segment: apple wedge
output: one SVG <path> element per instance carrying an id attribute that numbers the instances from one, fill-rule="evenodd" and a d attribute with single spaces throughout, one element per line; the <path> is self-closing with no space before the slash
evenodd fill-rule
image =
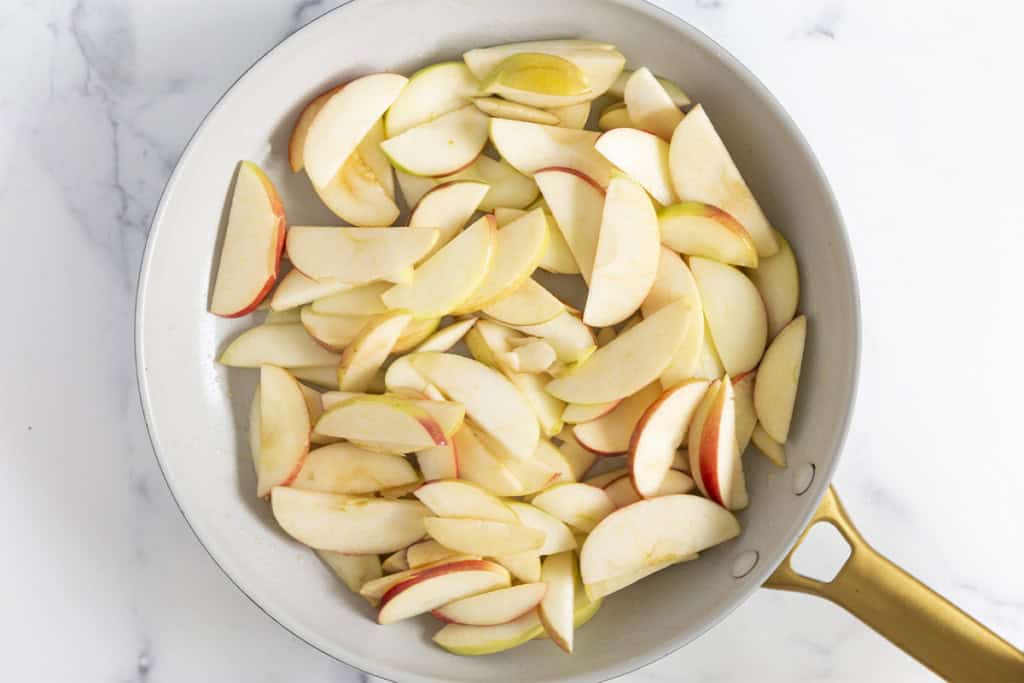
<path id="1" fill-rule="evenodd" d="M 453 601 L 509 586 L 509 576 L 495 571 L 501 567 L 485 560 L 464 560 L 422 570 L 410 578 L 390 588 L 381 598 L 381 605 L 377 620 L 379 624 L 387 624 L 431 611 Z"/>
<path id="2" fill-rule="evenodd" d="M 702 312 L 703 308 L 698 288 L 690 270 L 680 256 L 671 249 L 663 245 L 660 251 L 658 269 L 651 290 L 641 306 L 641 311 L 646 318 L 667 304 L 684 298 L 697 312 Z"/>
<path id="3" fill-rule="evenodd" d="M 532 278 L 527 278 L 515 289 L 500 299 L 482 308 L 482 312 L 501 323 L 512 326 L 530 326 L 549 322 L 566 310 L 563 303 Z"/>
<path id="4" fill-rule="evenodd" d="M 545 372 L 556 362 L 557 356 L 553 348 L 548 342 L 541 340 L 535 340 L 502 354 L 498 358 L 499 362 L 508 370 L 512 372 L 533 374 Z"/>
<path id="5" fill-rule="evenodd" d="M 318 280 L 331 280 L 356 284 L 363 284 L 384 278 L 414 264 L 429 252 L 438 239 L 439 230 L 431 228 L 347 228 L 302 226 L 290 228 L 286 239 L 288 255 L 294 266 L 308 277 Z"/>
<path id="6" fill-rule="evenodd" d="M 550 395 L 545 389 L 548 378 L 542 375 L 508 371 L 503 369 L 504 374 L 509 380 L 522 394 L 533 411 L 539 423 L 542 434 L 549 438 L 561 432 L 564 425 L 561 416 L 565 406 L 563 402 Z"/>
<path id="7" fill-rule="evenodd" d="M 676 352 L 684 340 L 692 323 L 691 309 L 686 301 L 677 301 L 662 308 L 596 351 L 576 369 L 554 380 L 547 385 L 548 392 L 566 402 L 586 404 L 602 403 L 626 397 L 636 392 L 659 377 L 670 364 Z"/>
<path id="8" fill-rule="evenodd" d="M 571 251 L 568 246 L 546 204 L 541 199 L 542 205 L 538 207 L 545 211 L 544 215 L 548 229 L 548 243 L 540 263 L 539 267 L 549 272 L 565 274 L 576 274 L 580 272 Z M 495 215 L 499 228 L 525 215 L 526 211 L 516 209 L 496 208 Z"/>
<path id="9" fill-rule="evenodd" d="M 396 285 L 381 296 L 384 303 L 393 309 L 404 309 L 409 311 L 417 318 L 427 318 L 444 316 L 470 298 L 484 280 L 490 270 L 497 240 L 496 224 L 492 215 L 485 215 L 458 235 L 419 266 L 411 283 Z"/>
<path id="10" fill-rule="evenodd" d="M 785 444 L 788 437 L 799 381 L 806 338 L 807 322 L 805 316 L 799 316 L 787 325 L 772 342 L 765 353 L 757 374 L 753 398 L 758 420 L 766 433 L 779 444 Z"/>
<path id="11" fill-rule="evenodd" d="M 524 525 L 542 532 L 545 537 L 544 544 L 535 552 L 539 555 L 544 556 L 574 550 L 577 546 L 576 539 L 568 527 L 561 521 L 544 511 L 530 504 L 519 502 L 511 501 L 507 504 L 516 514 L 520 523 Z"/>
<path id="12" fill-rule="evenodd" d="M 639 569 L 622 575 L 585 585 L 584 592 L 590 600 L 599 601 L 608 595 L 623 589 L 661 570 L 673 565 L 692 560 L 698 558 L 696 553 L 676 559 L 670 559 L 646 565 Z"/>
<path id="13" fill-rule="evenodd" d="M 322 394 L 321 399 L 325 411 L 355 399 L 362 401 L 376 402 L 394 406 L 403 409 L 407 408 L 414 411 L 422 410 L 435 420 L 445 438 L 452 436 L 461 427 L 465 413 L 461 405 L 439 399 L 425 399 L 418 395 L 416 397 L 399 395 L 383 396 L 371 394 L 342 391 L 335 391 Z"/>
<path id="14" fill-rule="evenodd" d="M 438 517 L 489 520 L 516 524 L 520 522 L 515 512 L 505 503 L 479 486 L 462 481 L 448 480 L 427 483 L 416 490 L 413 494 Z"/>
<path id="15" fill-rule="evenodd" d="M 759 425 L 756 425 L 752 434 L 752 440 L 754 444 L 761 453 L 779 467 L 786 467 L 787 464 L 784 446 L 776 441 Z"/>
<path id="16" fill-rule="evenodd" d="M 424 378 L 412 365 L 410 358 L 412 354 L 397 357 L 390 365 L 385 372 L 384 380 L 386 389 L 389 393 L 422 396 L 426 396 L 432 399 L 437 398 L 444 399 L 439 391 Z"/>
<path id="17" fill-rule="evenodd" d="M 541 561 L 540 556 L 535 550 L 526 552 L 495 556 L 494 561 L 506 568 L 514 578 L 523 583 L 534 583 L 540 581 L 541 571 Z"/>
<path id="18" fill-rule="evenodd" d="M 646 498 L 657 494 L 673 462 L 676 452 L 684 440 L 693 416 L 704 396 L 709 385 L 708 380 L 690 380 L 668 390 L 649 406 L 637 423 L 630 442 L 630 456 L 629 461 L 632 483 L 639 495 Z"/>
<path id="19" fill-rule="evenodd" d="M 687 94 L 675 83 L 665 78 L 655 76 L 657 80 L 669 95 L 678 107 L 683 107 L 692 103 Z M 620 98 L 624 97 L 625 87 L 634 71 L 626 69 L 621 73 L 609 88 L 608 94 Z"/>
<path id="20" fill-rule="evenodd" d="M 659 81 L 648 68 L 644 67 L 635 71 L 626 82 L 623 93 L 623 97 L 630 119 L 637 128 L 649 131 L 665 140 L 671 139 L 674 131 L 685 116 Z"/>
<path id="21" fill-rule="evenodd" d="M 340 353 L 360 335 L 368 321 L 369 317 L 348 315 L 330 315 L 316 313 L 311 306 L 304 306 L 300 312 L 300 322 L 310 336 L 326 349 Z"/>
<path id="22" fill-rule="evenodd" d="M 573 649 L 574 621 L 574 594 L 576 579 L 576 561 L 574 552 L 568 551 L 547 557 L 542 564 L 541 581 L 547 585 L 547 590 L 539 604 L 538 615 L 548 635 L 555 644 L 570 655 Z"/>
<path id="23" fill-rule="evenodd" d="M 659 487 L 651 495 L 645 496 L 650 498 L 668 495 L 690 493 L 696 487 L 692 478 L 684 472 L 670 468 L 665 474 Z M 618 509 L 636 502 L 643 498 L 637 491 L 630 476 L 623 476 L 606 485 L 604 489 Z"/>
<path id="24" fill-rule="evenodd" d="M 403 354 L 418 346 L 433 334 L 442 322 L 440 317 L 411 320 L 396 341 L 392 350 L 392 354 Z M 382 379 L 384 375 L 378 372 L 377 379 Z"/>
<path id="25" fill-rule="evenodd" d="M 428 66 L 414 73 L 397 98 L 387 111 L 384 121 L 387 137 L 393 138 L 408 130 L 469 104 L 478 91 L 479 83 L 463 62 L 443 62 Z"/>
<path id="26" fill-rule="evenodd" d="M 567 404 L 562 414 L 562 418 L 565 423 L 576 425 L 591 422 L 600 418 L 610 413 L 620 404 L 621 400 L 616 400 L 605 403 L 584 405 L 586 404 Z"/>
<path id="27" fill-rule="evenodd" d="M 486 444 L 468 426 L 464 426 L 452 438 L 458 458 L 459 477 L 479 485 L 496 496 L 518 496 L 524 493 L 519 481 L 502 460 L 490 452 Z"/>
<path id="28" fill-rule="evenodd" d="M 296 308 L 292 308 L 287 310 L 281 311 L 269 310 L 264 319 L 263 324 L 288 324 L 301 323 L 301 319 L 300 310 Z"/>
<path id="29" fill-rule="evenodd" d="M 531 175 L 542 169 L 556 167 L 573 169 L 593 179 L 601 187 L 606 186 L 610 178 L 611 164 L 593 147 L 599 135 L 595 132 L 496 118 L 490 122 L 490 138 L 502 157 L 522 174 Z"/>
<path id="30" fill-rule="evenodd" d="M 526 337 L 519 332 L 496 322 L 482 319 L 466 334 L 466 344 L 473 358 L 499 371 L 504 371 L 503 367 L 498 360 L 498 356 L 513 349 L 512 342 Z"/>
<path id="31" fill-rule="evenodd" d="M 447 326 L 435 332 L 416 347 L 414 352 L 446 352 L 458 343 L 473 327 L 478 319 L 474 317 L 468 317 L 454 322 Z"/>
<path id="32" fill-rule="evenodd" d="M 694 416 L 689 435 L 689 452 L 691 463 L 691 471 L 698 486 L 707 497 L 733 511 L 746 506 L 747 496 L 740 455 L 736 442 L 735 395 L 731 380 L 727 377 L 713 383 L 708 389 L 697 412 Z"/>
<path id="33" fill-rule="evenodd" d="M 428 192 L 438 186 L 442 181 L 434 178 L 417 176 L 395 169 L 395 174 L 399 188 L 407 206 L 411 208 L 416 206 Z M 473 180 L 480 180 L 476 178 L 466 178 Z M 457 176 L 466 172 L 462 171 Z M 449 176 L 449 181 L 453 178 Z"/>
<path id="34" fill-rule="evenodd" d="M 310 100 L 299 114 L 289 139 L 288 150 L 289 165 L 293 172 L 297 173 L 304 169 L 304 159 L 303 155 L 304 147 L 309 128 L 319 111 L 328 100 L 344 86 L 343 84 L 329 89 Z"/>
<path id="35" fill-rule="evenodd" d="M 480 111 L 495 118 L 502 118 L 548 125 L 559 125 L 560 121 L 559 117 L 552 113 L 542 109 L 495 97 L 478 97 L 472 101 Z"/>
<path id="36" fill-rule="evenodd" d="M 425 481 L 429 482 L 446 479 L 453 479 L 459 476 L 458 454 L 455 447 L 454 440 L 449 439 L 449 443 L 422 450 L 416 454 L 417 463 Z"/>
<path id="37" fill-rule="evenodd" d="M 757 423 L 757 417 L 753 397 L 757 371 L 750 371 L 732 379 L 734 394 L 736 421 L 736 436 L 738 452 L 742 456 L 750 442 L 755 427 Z"/>
<path id="38" fill-rule="evenodd" d="M 504 159 L 496 160 L 482 154 L 473 165 L 460 172 L 442 179 L 442 182 L 462 180 L 475 180 L 487 183 L 491 188 L 478 207 L 481 211 L 492 211 L 499 207 L 522 209 L 528 206 L 537 198 L 538 189 L 532 178 L 520 172 Z"/>
<path id="39" fill-rule="evenodd" d="M 468 656 L 476 656 L 496 653 L 516 647 L 531 640 L 545 631 L 535 609 L 511 622 L 490 626 L 477 626 L 457 624 L 448 624 L 434 635 L 433 640 L 442 648 L 454 654 Z"/>
<path id="40" fill-rule="evenodd" d="M 628 467 L 621 467 L 592 476 L 583 482 L 584 483 L 599 488 L 604 489 L 619 480 L 623 478 L 629 479 L 630 473 Z"/>
<path id="41" fill-rule="evenodd" d="M 281 312 L 291 310 L 328 296 L 350 289 L 352 285 L 334 280 L 318 281 L 308 277 L 298 270 L 293 269 L 282 278 L 275 289 L 270 301 L 271 312 Z"/>
<path id="42" fill-rule="evenodd" d="M 535 209 L 522 217 L 498 229 L 495 240 L 493 259 L 482 281 L 469 298 L 456 307 L 452 314 L 458 315 L 480 310 L 509 298 L 522 287 L 539 265 L 547 247 L 548 233 L 547 221 L 542 210 Z M 546 322 L 546 320 L 533 320 L 532 322 Z"/>
<path id="43" fill-rule="evenodd" d="M 385 186 L 357 149 L 352 153 L 333 177 L 323 186 L 314 185 L 314 189 L 325 206 L 341 219 L 352 224 L 366 227 L 391 225 L 398 217 L 400 212 L 399 208 Z M 390 165 L 386 170 L 390 177 Z"/>
<path id="44" fill-rule="evenodd" d="M 655 134 L 633 128 L 619 128 L 602 134 L 595 143 L 595 147 L 604 157 L 638 183 L 660 204 L 664 206 L 675 204 L 678 200 L 669 171 L 669 144 Z"/>
<path id="45" fill-rule="evenodd" d="M 273 487 L 289 485 L 298 476 L 309 451 L 310 439 L 310 415 L 299 383 L 285 370 L 271 366 L 262 366 L 260 373 L 260 387 L 254 400 L 254 408 L 258 405 L 258 424 L 250 426 L 251 448 L 257 476 L 257 495 L 264 498 Z"/>
<path id="46" fill-rule="evenodd" d="M 731 375 L 739 375 L 755 368 L 763 355 L 767 339 L 767 318 L 764 304 L 755 286 L 742 272 L 734 267 L 705 258 L 691 257 L 689 261 L 691 270 L 700 292 L 706 320 L 716 350 L 727 373 Z"/>
<path id="47" fill-rule="evenodd" d="M 536 455 L 530 459 L 518 460 L 501 456 L 499 449 L 492 447 L 492 451 L 497 451 L 499 458 L 519 483 L 519 488 L 522 495 L 532 495 L 560 481 L 564 475 L 544 459 Z M 539 445 L 538 451 L 543 446 Z M 539 444 L 545 444 L 542 440 Z"/>
<path id="48" fill-rule="evenodd" d="M 758 253 L 752 238 L 743 226 L 730 215 L 718 208 L 701 202 L 685 201 L 667 207 L 659 213 L 659 219 L 662 243 L 679 253 L 712 259 L 723 263 L 754 268 L 758 267 Z"/>
<path id="49" fill-rule="evenodd" d="M 596 348 L 595 340 L 592 332 L 578 317 L 568 310 L 564 311 L 550 321 L 533 325 L 521 325 L 515 326 L 516 330 L 530 336 L 541 338 L 550 344 L 555 351 L 559 361 L 566 364 L 581 363 L 590 357 Z"/>
<path id="50" fill-rule="evenodd" d="M 317 299 L 312 304 L 312 311 L 319 314 L 355 316 L 367 317 L 388 312 L 388 308 L 381 299 L 381 295 L 392 286 L 387 282 L 373 282 L 368 284 L 353 287 L 343 291 Z"/>
<path id="51" fill-rule="evenodd" d="M 573 475 L 571 480 L 580 481 L 594 464 L 597 458 L 596 454 L 581 446 L 571 430 L 565 428 L 559 436 L 561 443 L 559 450 L 568 463 Z"/>
<path id="52" fill-rule="evenodd" d="M 641 419 L 650 406 L 662 396 L 662 389 L 656 380 L 637 392 L 619 401 L 614 408 L 598 419 L 576 425 L 573 429 L 574 438 L 586 449 L 599 455 L 608 456 L 626 453 L 630 447 L 630 440 Z"/>
<path id="53" fill-rule="evenodd" d="M 756 269 L 748 269 L 746 273 L 760 293 L 764 301 L 768 319 L 768 339 L 774 339 L 782 329 L 793 319 L 798 306 L 800 289 L 798 269 L 794 253 L 785 238 L 779 233 L 775 232 L 779 250 L 775 255 L 761 259 Z"/>
<path id="54" fill-rule="evenodd" d="M 470 165 L 479 156 L 488 140 L 490 118 L 471 103 L 461 108 L 443 115 L 431 121 L 409 129 L 397 136 L 386 140 L 379 145 L 395 167 L 414 175 L 436 177 L 450 175 Z"/>
<path id="55" fill-rule="evenodd" d="M 559 231 L 565 240 L 584 280 L 589 284 L 594 265 L 605 203 L 605 192 L 603 187 L 608 181 L 602 183 L 571 168 L 563 167 L 547 167 L 539 170 L 535 175 L 535 180 L 557 224 Z"/>
<path id="56" fill-rule="evenodd" d="M 346 585 L 352 592 L 357 593 L 364 584 L 382 576 L 382 568 L 379 558 L 375 555 L 347 555 L 332 551 L 320 550 L 316 552 L 321 558 Z"/>
<path id="57" fill-rule="evenodd" d="M 304 166 L 315 187 L 324 187 L 338 171 L 375 123 L 397 98 L 407 82 L 406 78 L 397 74 L 380 73 L 369 75 L 352 81 L 336 92 L 324 103 L 309 126 L 303 148 Z"/>
<path id="58" fill-rule="evenodd" d="M 314 428 L 320 434 L 364 442 L 398 444 L 403 447 L 397 452 L 408 452 L 420 450 L 447 443 L 443 427 L 434 417 L 414 401 L 397 397 L 364 395 L 348 399 L 327 409 Z"/>
<path id="59" fill-rule="evenodd" d="M 507 100 L 534 107 L 547 107 L 566 106 L 590 99 L 590 89 L 588 77 L 576 64 L 562 57 L 550 54 L 529 52 L 520 52 L 506 57 L 481 81 L 481 92 L 498 94 Z"/>
<path id="60" fill-rule="evenodd" d="M 607 132 L 615 129 L 624 128 L 636 129 L 629 117 L 627 108 L 624 102 L 618 102 L 612 104 L 607 107 L 600 113 L 598 121 L 598 128 L 602 131 Z"/>
<path id="61" fill-rule="evenodd" d="M 351 555 L 389 554 L 416 542 L 425 535 L 424 518 L 430 513 L 421 503 L 414 501 L 348 496 L 278 486 L 271 490 L 271 503 L 274 516 L 283 530 L 301 543 L 319 550 L 331 550 Z"/>
<path id="62" fill-rule="evenodd" d="M 408 547 L 406 554 L 406 560 L 411 569 L 415 569 L 459 556 L 457 552 L 445 547 L 431 539 L 419 542 Z M 460 556 L 467 559 L 479 559 L 481 558 L 470 556 Z"/>
<path id="63" fill-rule="evenodd" d="M 713 502 L 694 495 L 679 494 L 643 500 L 609 514 L 589 534 L 580 552 L 580 572 L 584 584 L 589 585 L 641 571 L 661 563 L 675 562 L 737 536 L 740 531 L 740 526 L 733 514 Z"/>
<path id="64" fill-rule="evenodd" d="M 276 190 L 266 174 L 253 162 L 243 161 L 239 165 L 233 191 L 218 269 L 211 298 L 210 312 L 216 315 L 230 318 L 243 316 L 255 309 L 270 291 L 277 278 L 287 225 L 283 206 Z"/>
<path id="65" fill-rule="evenodd" d="M 439 238 L 428 257 L 452 240 L 465 226 L 489 191 L 489 186 L 483 182 L 473 180 L 448 182 L 438 185 L 423 195 L 412 209 L 409 221 L 411 227 L 437 228 L 440 232 Z"/>
<path id="66" fill-rule="evenodd" d="M 293 368 L 335 365 L 340 361 L 340 356 L 324 348 L 308 335 L 302 324 L 272 324 L 259 326 L 247 329 L 232 341 L 224 351 L 219 359 L 220 364 L 230 367 L 240 367 L 257 368 L 263 365 L 272 365 L 285 368 Z"/>
<path id="67" fill-rule="evenodd" d="M 517 523 L 509 523 L 486 520 L 427 517 L 423 521 L 428 534 L 444 546 L 463 553 L 485 556 L 503 555 L 536 550 L 542 546 L 544 541 L 544 533 Z"/>
<path id="68" fill-rule="evenodd" d="M 553 486 L 533 497 L 532 504 L 568 525 L 583 532 L 590 532 L 600 521 L 614 510 L 614 505 L 604 490 L 582 483 L 566 483 Z"/>
<path id="69" fill-rule="evenodd" d="M 660 251 L 660 239 L 657 215 L 649 197 L 640 185 L 626 178 L 618 177 L 610 181 L 605 199 L 599 236 L 583 319 L 586 324 L 600 327 L 613 325 L 623 321 L 638 310 L 650 291 L 657 273 Z"/>
<path id="70" fill-rule="evenodd" d="M 362 392 L 368 389 L 374 377 L 382 367 L 403 331 L 411 320 L 410 313 L 402 311 L 393 311 L 369 319 L 359 334 L 344 351 L 338 368 L 339 388 L 343 391 Z"/>
<path id="71" fill-rule="evenodd" d="M 402 549 L 390 555 L 381 562 L 381 566 L 384 573 L 392 574 L 410 569 L 406 559 L 406 549 Z"/>
<path id="72" fill-rule="evenodd" d="M 773 230 L 756 200 L 743 179 L 725 145 L 714 128 L 703 107 L 699 104 L 688 113 L 672 135 L 670 146 L 670 165 L 671 175 L 678 197 L 684 201 L 697 201 L 716 206 L 735 218 L 752 237 L 760 257 L 767 257 L 776 253 L 779 249 Z"/>
<path id="73" fill-rule="evenodd" d="M 496 371 L 477 361 L 452 354 L 424 353 L 415 356 L 412 362 L 415 368 L 447 397 L 465 406 L 466 414 L 513 458 L 524 459 L 533 455 L 539 439 L 539 425 L 529 405 L 513 384 Z"/>
<path id="74" fill-rule="evenodd" d="M 548 589 L 548 584 L 540 582 L 522 584 L 485 593 L 455 601 L 433 610 L 432 614 L 442 622 L 477 626 L 492 626 L 511 622 L 532 611 L 540 603 Z"/>
<path id="75" fill-rule="evenodd" d="M 338 390 L 336 366 L 332 365 L 330 366 L 320 366 L 291 368 L 290 370 L 293 376 L 300 381 L 310 383 L 326 389 Z"/>
<path id="76" fill-rule="evenodd" d="M 370 452 L 346 443 L 335 443 L 310 451 L 291 487 L 300 489 L 342 494 L 367 494 L 398 486 L 404 486 L 419 481 L 419 476 L 405 458 L 395 455 Z"/>
<path id="77" fill-rule="evenodd" d="M 558 118 L 556 125 L 567 128 L 574 129 L 583 129 L 589 119 L 591 110 L 591 101 L 576 104 L 550 108 L 547 110 Z"/>
<path id="78" fill-rule="evenodd" d="M 384 190 L 387 195 L 392 201 L 396 200 L 394 171 L 387 156 L 379 146 L 386 138 L 383 118 L 379 118 L 367 133 L 357 147 L 356 151 L 362 158 Z"/>

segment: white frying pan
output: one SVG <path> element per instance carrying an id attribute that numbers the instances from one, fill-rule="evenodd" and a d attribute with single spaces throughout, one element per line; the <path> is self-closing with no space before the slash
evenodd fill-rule
<path id="1" fill-rule="evenodd" d="M 826 493 L 844 440 L 855 390 L 860 337 L 856 279 L 842 219 L 821 169 L 797 129 L 764 87 L 725 51 L 683 21 L 638 0 L 408 0 L 359 0 L 326 14 L 277 46 L 238 80 L 200 126 L 170 179 L 155 217 L 140 277 L 137 305 L 137 358 L 140 389 L 153 444 L 171 490 L 201 542 L 238 587 L 278 622 L 318 649 L 374 675 L 398 681 L 589 681 L 609 679 L 644 665 L 691 641 L 723 618 L 768 580 L 790 551 Z M 251 159 L 265 166 L 280 190 L 291 224 L 336 224 L 301 178 L 285 169 L 286 139 L 301 104 L 333 83 L 373 71 L 392 70 L 408 74 L 423 64 L 459 57 L 467 48 L 546 37 L 586 37 L 616 43 L 628 58 L 676 81 L 706 107 L 768 215 L 795 246 L 804 283 L 801 307 L 812 321 L 787 469 L 780 472 L 761 458 L 746 459 L 751 506 L 741 514 L 743 536 L 703 555 L 700 560 L 668 569 L 612 597 L 577 639 L 577 655 L 569 657 L 542 641 L 481 659 L 452 656 L 429 643 L 436 625 L 426 619 L 380 628 L 371 620 L 365 601 L 345 591 L 313 554 L 278 532 L 265 503 L 256 501 L 244 423 L 256 373 L 226 370 L 213 361 L 228 339 L 252 322 L 218 319 L 205 313 L 226 195 L 238 159 Z M 847 531 L 856 549 L 835 582 L 821 587 L 786 570 L 775 574 L 771 586 L 817 593 L 841 602 L 938 672 L 952 678 L 1024 680 L 1021 654 L 877 556 Z M 740 556 L 755 563 L 738 579 L 733 572 Z"/>

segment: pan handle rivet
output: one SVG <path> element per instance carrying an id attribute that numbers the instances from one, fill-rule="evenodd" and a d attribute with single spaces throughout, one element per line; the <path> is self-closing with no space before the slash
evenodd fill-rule
<path id="1" fill-rule="evenodd" d="M 807 491 L 813 482 L 815 476 L 816 468 L 813 463 L 805 463 L 794 469 L 793 486 L 795 495 L 801 495 Z"/>
<path id="2" fill-rule="evenodd" d="M 736 556 L 733 563 L 732 570 L 732 574 L 734 578 L 741 578 L 747 575 L 756 565 L 759 559 L 759 553 L 754 550 L 749 550 L 743 552 Z"/>

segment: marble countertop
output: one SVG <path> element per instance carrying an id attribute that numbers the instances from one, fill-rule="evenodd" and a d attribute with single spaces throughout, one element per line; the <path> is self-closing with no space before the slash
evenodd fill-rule
<path id="1" fill-rule="evenodd" d="M 0 192 L 7 256 L 0 274 L 7 333 L 0 337 L 0 466 L 6 553 L 0 567 L 4 679 L 26 681 L 357 681 L 365 676 L 311 649 L 271 621 L 225 578 L 189 531 L 162 481 L 147 438 L 135 388 L 131 327 L 136 276 L 152 212 L 177 156 L 203 115 L 238 74 L 276 42 L 335 3 L 324 0 L 80 0 L 21 0 L 0 6 Z M 1020 255 L 1024 250 L 1024 194 L 1020 187 L 1023 42 L 1019 35 L 1024 6 L 1010 2 L 798 0 L 660 0 L 662 5 L 708 33 L 749 66 L 779 98 L 811 141 L 833 184 L 849 224 L 861 279 L 864 319 L 864 351 L 859 403 L 836 485 L 865 536 L 883 552 L 1018 646 L 1024 647 L 1024 462 L 1019 434 L 1024 380 Z M 807 596 L 761 591 L 712 632 L 679 652 L 622 681 L 924 681 L 932 676 L 838 607 Z"/>

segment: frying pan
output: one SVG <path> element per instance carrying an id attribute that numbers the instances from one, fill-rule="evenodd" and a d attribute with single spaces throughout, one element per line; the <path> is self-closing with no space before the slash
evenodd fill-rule
<path id="1" fill-rule="evenodd" d="M 168 183 L 153 222 L 138 284 L 136 336 L 139 389 L 153 445 L 171 491 L 200 541 L 237 586 L 279 623 L 318 649 L 376 676 L 410 683 L 478 681 L 592 681 L 612 678 L 644 665 L 686 644 L 716 624 L 762 585 L 817 594 L 841 604 L 943 676 L 960 680 L 1024 680 L 1024 659 L 1018 651 L 880 557 L 861 540 L 828 486 L 842 447 L 855 394 L 860 335 L 857 284 L 842 218 L 820 167 L 796 127 L 764 87 L 723 49 L 683 21 L 638 0 L 518 0 L 514 3 L 464 0 L 361 0 L 343 5 L 296 32 L 253 65 L 224 95 L 194 134 Z M 286 538 L 277 528 L 266 505 L 256 499 L 244 424 L 257 373 L 227 370 L 214 362 L 224 344 L 253 321 L 218 319 L 205 312 L 232 174 L 239 158 L 260 162 L 277 184 L 292 224 L 336 224 L 301 178 L 285 169 L 285 141 L 299 109 L 311 96 L 340 81 L 374 71 L 391 70 L 407 74 L 428 63 L 457 58 L 466 49 L 512 41 L 570 36 L 615 42 L 634 65 L 645 65 L 677 82 L 706 107 L 770 219 L 794 244 L 803 278 L 802 309 L 812 321 L 786 471 L 756 457 L 745 459 L 751 506 L 740 515 L 744 534 L 691 562 L 669 568 L 612 597 L 581 632 L 572 658 L 541 641 L 484 658 L 455 657 L 428 642 L 437 625 L 424 618 L 382 628 L 374 624 L 362 599 L 345 591 L 311 552 Z M 852 554 L 833 582 L 823 585 L 792 572 L 787 557 L 811 521 L 833 522 L 853 546 Z"/>

